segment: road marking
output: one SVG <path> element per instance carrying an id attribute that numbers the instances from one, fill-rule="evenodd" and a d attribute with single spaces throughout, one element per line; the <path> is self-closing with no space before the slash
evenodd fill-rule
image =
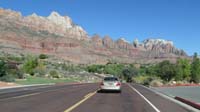
<path id="1" fill-rule="evenodd" d="M 145 97 L 137 90 L 129 84 L 128 85 L 129 87 L 138 94 L 151 106 L 156 112 L 160 112 L 160 110 L 155 107 L 149 100 Z"/>
<path id="2" fill-rule="evenodd" d="M 41 94 L 39 93 L 31 93 L 33 94 L 28 94 L 19 96 L 13 97 L 11 98 L 21 98 L 31 96 Z"/>
<path id="3" fill-rule="evenodd" d="M 90 93 L 86 95 L 83 97 L 86 98 L 92 94 L 93 93 Z"/>
<path id="4" fill-rule="evenodd" d="M 84 98 L 69 108 L 64 111 L 65 112 L 70 112 L 74 109 L 78 107 L 80 105 L 91 97 L 95 95 L 97 91 L 90 93 L 84 96 Z"/>
<path id="5" fill-rule="evenodd" d="M 66 89 L 66 87 L 64 87 L 60 88 L 51 90 L 46 90 L 39 93 L 45 93 L 58 91 L 62 91 Z M 72 88 L 76 88 L 82 86 L 80 85 L 72 85 Z M 86 85 L 81 85 L 84 86 Z M 70 91 L 69 90 L 69 92 L 70 92 Z"/>
<path id="6" fill-rule="evenodd" d="M 49 92 L 62 91 L 67 88 L 59 88 L 57 89 L 56 89 L 44 91 L 39 92 L 35 93 L 26 94 L 24 95 L 16 96 L 8 98 L 4 98 L 0 99 L 0 101 L 3 101 L 12 99 L 21 98 L 25 97 L 32 96 L 40 94 Z M 72 85 L 73 88 L 78 87 L 80 87 L 80 85 Z M 86 85 L 81 85 L 84 86 Z M 17 90 L 16 92 L 18 92 Z M 32 90 L 33 90 L 33 89 L 32 88 Z M 70 91 L 69 90 L 69 92 L 70 92 Z M 0 94 L 1 94 L 1 93 L 0 92 Z"/>
<path id="7" fill-rule="evenodd" d="M 31 93 L 33 94 L 29 94 L 18 96 L 9 98 L 1 99 L 0 100 L 1 101 L 12 99 L 21 98 L 25 97 L 32 96 L 40 94 L 41 93 Z"/>

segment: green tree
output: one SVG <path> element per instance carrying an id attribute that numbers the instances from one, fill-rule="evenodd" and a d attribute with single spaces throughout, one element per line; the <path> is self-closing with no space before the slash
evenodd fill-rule
<path id="1" fill-rule="evenodd" d="M 0 77 L 6 76 L 7 74 L 7 67 L 5 62 L 1 60 L 0 61 Z"/>
<path id="2" fill-rule="evenodd" d="M 132 67 L 126 67 L 128 68 L 124 68 L 122 72 L 123 78 L 128 82 L 132 82 L 132 78 L 133 76 L 137 76 L 138 74 L 138 70 L 136 68 Z"/>
<path id="3" fill-rule="evenodd" d="M 145 74 L 152 76 L 158 76 L 159 74 L 158 75 L 159 65 L 151 65 L 146 67 L 145 68 Z"/>
<path id="4" fill-rule="evenodd" d="M 189 60 L 185 59 L 178 59 L 176 65 L 176 73 L 175 80 L 179 81 L 184 80 L 189 80 L 190 78 L 191 70 L 190 72 L 191 66 Z"/>
<path id="5" fill-rule="evenodd" d="M 175 75 L 175 66 L 172 64 L 167 60 L 164 61 L 159 63 L 158 65 L 158 69 L 159 77 L 161 77 L 161 79 L 163 79 L 165 81 L 170 81 Z"/>
<path id="6" fill-rule="evenodd" d="M 91 65 L 87 67 L 87 71 L 89 72 L 96 73 L 103 73 L 104 67 L 103 65 Z"/>
<path id="7" fill-rule="evenodd" d="M 38 65 L 38 59 L 37 58 L 32 56 L 28 56 L 24 64 L 23 63 L 23 68 L 24 72 L 30 74 L 30 75 L 34 75 L 34 70 Z"/>
<path id="8" fill-rule="evenodd" d="M 14 80 L 14 76 L 9 74 L 8 73 L 8 67 L 4 61 L 0 60 L 0 80 L 2 81 L 9 82 L 13 82 Z"/>
<path id="9" fill-rule="evenodd" d="M 121 77 L 122 73 L 123 68 L 124 70 L 124 65 L 120 64 L 110 64 L 106 65 L 103 71 L 105 74 L 111 74 L 116 76 Z"/>
<path id="10" fill-rule="evenodd" d="M 194 83 L 199 83 L 200 81 L 200 61 L 198 57 L 198 55 L 196 52 L 194 55 L 192 64 L 191 69 L 191 81 L 196 82 Z"/>

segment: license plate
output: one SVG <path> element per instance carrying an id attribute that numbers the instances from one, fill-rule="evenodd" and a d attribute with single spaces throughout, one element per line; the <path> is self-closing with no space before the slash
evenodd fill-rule
<path id="1" fill-rule="evenodd" d="M 108 83 L 110 86 L 114 84 L 112 83 Z"/>

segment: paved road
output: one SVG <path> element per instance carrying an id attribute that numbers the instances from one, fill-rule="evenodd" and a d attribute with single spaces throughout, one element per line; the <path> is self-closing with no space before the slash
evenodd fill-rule
<path id="1" fill-rule="evenodd" d="M 81 84 L 79 85 L 62 85 L 50 86 L 43 88 L 29 88 L 13 91 L 9 91 L 0 94 L 0 111 L 5 112 L 189 112 L 188 110 L 168 100 L 141 86 L 133 84 L 129 85 L 127 84 L 123 84 L 122 89 L 122 93 L 106 93 L 98 92 L 98 84 Z"/>
<path id="2" fill-rule="evenodd" d="M 176 96 L 184 98 L 192 101 L 198 103 L 200 103 L 200 93 L 199 95 L 200 91 L 200 86 L 183 86 L 179 87 L 159 87 L 153 88 L 156 90 L 170 96 Z"/>

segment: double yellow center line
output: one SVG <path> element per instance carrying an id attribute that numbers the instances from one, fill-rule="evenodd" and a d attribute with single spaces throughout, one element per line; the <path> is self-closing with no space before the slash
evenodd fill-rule
<path id="1" fill-rule="evenodd" d="M 94 91 L 94 92 L 88 94 L 84 96 L 84 98 L 69 108 L 64 111 L 65 112 L 70 112 L 74 109 L 78 107 L 80 105 L 91 97 L 95 95 L 97 92 L 98 91 Z"/>

